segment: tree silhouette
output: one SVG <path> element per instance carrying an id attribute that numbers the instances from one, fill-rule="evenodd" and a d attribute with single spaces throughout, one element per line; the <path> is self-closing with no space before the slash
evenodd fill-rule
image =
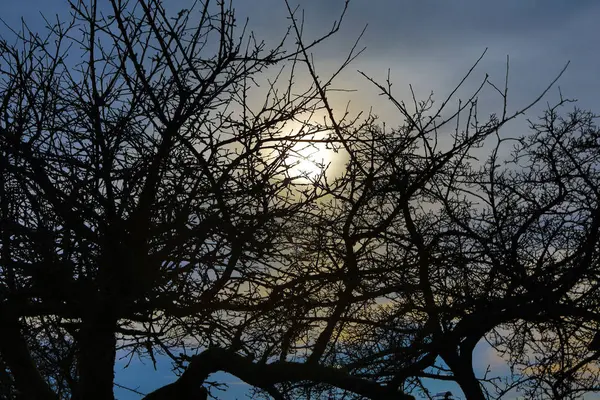
<path id="1" fill-rule="evenodd" d="M 145 398 L 206 398 L 209 374 L 226 371 L 249 383 L 258 393 L 278 399 L 307 397 L 399 399 L 426 392 L 425 379 L 457 382 L 468 399 L 496 398 L 516 387 L 532 397 L 570 398 L 597 388 L 598 270 L 596 263 L 598 236 L 597 128 L 592 114 L 577 110 L 560 118 L 561 98 L 524 137 L 501 135 L 507 123 L 527 111 L 543 97 L 509 114 L 506 92 L 486 78 L 465 102 L 453 101 L 458 89 L 470 77 L 477 63 L 437 109 L 431 97 L 408 106 L 385 85 L 365 75 L 395 106 L 406 122 L 391 130 L 371 115 L 354 117 L 335 111 L 329 98 L 333 80 L 359 52 L 355 46 L 330 77 L 319 74 L 310 51 L 338 30 L 346 9 L 330 31 L 317 39 L 306 40 L 300 12 L 288 6 L 291 27 L 281 43 L 270 50 L 245 29 L 225 2 L 204 2 L 170 17 L 159 0 L 72 3 L 71 23 L 50 23 L 45 38 L 23 26 L 14 45 L 0 40 L 0 363 L 0 389 L 5 396 L 38 399 L 111 399 L 113 395 L 115 354 L 147 357 L 155 363 L 159 354 L 170 358 L 181 377 Z M 477 376 L 473 369 L 473 349 L 483 339 L 503 353 L 514 374 L 508 377 Z M 342 170 L 323 165 L 320 174 L 298 173 L 299 146 L 312 146 L 323 144 L 346 159 Z M 482 120 L 476 100 L 483 89 L 498 94 L 504 105 L 502 112 Z M 481 163 L 474 155 L 490 148 L 488 160 Z M 504 157 L 506 145 L 515 142 L 513 158 Z"/>

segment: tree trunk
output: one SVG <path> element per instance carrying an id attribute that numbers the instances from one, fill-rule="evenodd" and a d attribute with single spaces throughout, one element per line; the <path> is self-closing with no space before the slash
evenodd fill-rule
<path id="1" fill-rule="evenodd" d="M 455 376 L 456 380 L 464 394 L 466 400 L 487 400 L 481 386 L 474 373 L 472 363 L 472 351 L 465 351 L 465 354 L 459 354 L 447 352 L 441 356 L 450 368 Z"/>
<path id="2" fill-rule="evenodd" d="M 102 312 L 85 319 L 78 335 L 78 367 L 79 383 L 77 392 L 72 399 L 79 400 L 109 400 L 114 399 L 113 388 L 115 356 L 116 350 L 116 339 L 115 335 L 116 319 L 108 312 Z"/>
<path id="3" fill-rule="evenodd" d="M 0 353 L 4 362 L 8 365 L 14 378 L 17 390 L 21 393 L 22 399 L 29 400 L 54 400 L 58 397 L 52 392 L 42 376 L 40 374 L 31 355 L 26 341 L 21 333 L 21 327 L 17 318 L 4 304 L 0 304 Z"/>

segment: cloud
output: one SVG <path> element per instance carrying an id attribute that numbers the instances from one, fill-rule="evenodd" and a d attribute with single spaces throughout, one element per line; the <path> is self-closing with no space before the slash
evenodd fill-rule
<path id="1" fill-rule="evenodd" d="M 571 60 L 572 64 L 560 83 L 566 95 L 579 98 L 584 106 L 591 106 L 600 88 L 600 79 L 595 72 L 600 68 L 600 54 L 595 51 L 597 30 L 596 17 L 600 12 L 600 3 L 590 0 L 567 2 L 560 0 L 548 0 L 540 8 L 540 3 L 532 0 L 511 0 L 500 2 L 488 0 L 432 1 L 413 1 L 379 0 L 375 3 L 369 0 L 353 0 L 350 4 L 349 10 L 339 35 L 325 43 L 321 52 L 317 51 L 316 63 L 334 63 L 344 56 L 366 23 L 370 24 L 361 43 L 367 47 L 367 52 L 349 69 L 359 68 L 383 80 L 390 67 L 399 88 L 409 82 L 421 87 L 424 92 L 432 90 L 442 92 L 451 88 L 487 46 L 489 51 L 481 66 L 482 70 L 503 79 L 506 54 L 511 56 L 512 99 L 517 103 L 541 92 L 567 61 Z M 249 16 L 260 38 L 261 33 L 268 37 L 284 31 L 287 22 L 284 7 L 276 0 L 259 0 L 250 5 L 241 2 L 237 13 Z M 305 0 L 300 3 L 305 12 L 308 36 L 314 37 L 327 31 L 338 17 L 345 0 Z M 360 89 L 370 86 L 355 75 L 346 77 Z"/>
<path id="2" fill-rule="evenodd" d="M 509 370 L 507 362 L 499 353 L 484 340 L 479 342 L 474 350 L 473 357 L 473 365 L 478 374 L 483 374 L 489 366 L 491 370 L 492 375 L 500 375 L 505 374 Z"/>

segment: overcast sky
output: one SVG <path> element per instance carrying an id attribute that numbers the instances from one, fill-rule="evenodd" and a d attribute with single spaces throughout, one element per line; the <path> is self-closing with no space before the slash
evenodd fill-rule
<path id="1" fill-rule="evenodd" d="M 421 94 L 433 90 L 441 96 L 451 89 L 487 47 L 489 51 L 473 77 L 480 80 L 487 72 L 496 83 L 503 80 L 506 56 L 510 55 L 510 107 L 516 108 L 541 91 L 567 62 L 572 62 L 559 84 L 565 96 L 578 98 L 582 108 L 596 107 L 600 84 L 600 29 L 598 23 L 600 16 L 600 2 L 592 0 L 502 0 L 352 0 L 340 33 L 323 46 L 318 53 L 317 64 L 334 63 L 346 54 L 354 40 L 367 23 L 368 27 L 361 43 L 368 49 L 345 73 L 346 85 L 364 89 L 359 98 L 366 102 L 377 102 L 377 91 L 354 72 L 359 69 L 380 80 L 385 79 L 388 67 L 399 94 L 411 82 Z M 259 36 L 274 37 L 284 29 L 286 22 L 281 0 L 239 1 L 238 14 L 249 16 Z M 306 11 L 307 31 L 314 36 L 326 31 L 337 17 L 344 4 L 344 0 L 305 0 L 300 3 Z M 391 109 L 381 104 L 379 114 L 385 117 Z"/>
<path id="2" fill-rule="evenodd" d="M 368 48 L 340 79 L 337 86 L 361 91 L 338 101 L 352 100 L 355 110 L 372 107 L 382 119 L 397 122 L 397 114 L 390 105 L 377 95 L 378 91 L 357 74 L 358 68 L 381 82 L 386 79 L 388 67 L 400 98 L 407 92 L 407 84 L 412 83 L 419 94 L 428 94 L 432 89 L 438 98 L 448 93 L 487 47 L 489 51 L 474 75 L 476 84 L 488 72 L 494 82 L 503 83 L 506 55 L 510 56 L 509 108 L 513 110 L 525 104 L 540 93 L 569 60 L 570 65 L 559 84 L 565 97 L 579 99 L 579 106 L 600 113 L 600 0 L 352 0 L 340 33 L 315 52 L 317 67 L 326 70 L 338 64 L 367 23 L 367 30 L 360 44 Z M 233 0 L 240 21 L 249 16 L 250 25 L 258 37 L 273 41 L 282 35 L 287 25 L 285 5 L 282 0 Z M 17 26 L 20 17 L 24 17 L 33 29 L 43 29 L 40 11 L 49 17 L 56 13 L 66 16 L 69 9 L 65 0 L 0 0 L 1 18 L 11 26 Z M 306 12 L 306 30 L 309 38 L 327 32 L 343 8 L 344 0 L 305 0 L 300 3 Z M 496 361 L 487 349 L 481 349 L 481 357 L 477 361 L 479 368 Z M 175 11 L 190 6 L 187 0 L 169 0 L 168 7 Z M 153 387 L 170 381 L 163 370 L 161 378 L 141 387 Z M 135 383 L 136 374 L 132 372 L 116 376 Z M 557 100 L 558 92 L 554 89 L 545 100 L 551 103 Z M 4 26 L 0 26 L 0 35 L 5 36 L 7 32 Z"/>
<path id="3" fill-rule="evenodd" d="M 595 0 L 377 0 L 352 0 L 341 31 L 318 50 L 317 66 L 335 65 L 345 55 L 364 26 L 368 27 L 361 43 L 367 50 L 348 70 L 339 86 L 351 86 L 358 89 L 365 88 L 359 97 L 366 102 L 377 103 L 377 91 L 354 72 L 359 69 L 378 79 L 385 79 L 389 67 L 398 92 L 410 82 L 423 94 L 433 90 L 441 95 L 454 86 L 486 47 L 488 52 L 474 77 L 481 77 L 487 72 L 500 83 L 503 78 L 506 55 L 511 57 L 511 89 L 515 109 L 524 100 L 538 93 L 569 60 L 571 65 L 559 83 L 565 96 L 578 98 L 582 108 L 592 108 L 598 103 L 595 94 L 600 93 L 600 29 L 597 21 L 600 17 L 600 2 Z M 239 20 L 250 17 L 250 26 L 260 38 L 274 41 L 281 36 L 287 25 L 287 13 L 283 0 L 233 0 Z M 2 0 L 2 11 L 0 17 L 14 27 L 21 15 L 34 26 L 42 28 L 39 13 L 51 16 L 58 13 L 66 16 L 69 10 L 66 0 Z M 306 11 L 307 37 L 315 37 L 328 30 L 343 8 L 344 0 L 302 0 L 299 5 Z M 166 5 L 173 11 L 189 7 L 189 0 L 169 0 Z M 5 32 L 4 27 L 0 27 L 0 34 Z"/>

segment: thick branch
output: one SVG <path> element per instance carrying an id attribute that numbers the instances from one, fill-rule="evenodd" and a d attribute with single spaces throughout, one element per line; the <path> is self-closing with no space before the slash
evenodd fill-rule
<path id="1" fill-rule="evenodd" d="M 350 376 L 342 370 L 324 366 L 290 362 L 275 362 L 271 364 L 258 364 L 232 351 L 220 348 L 210 348 L 193 358 L 191 363 L 187 370 L 177 382 L 186 386 L 192 386 L 194 381 L 198 385 L 205 381 L 212 372 L 223 371 L 236 376 L 251 385 L 269 391 L 276 383 L 287 382 L 293 383 L 306 381 L 319 382 L 331 385 L 343 390 L 347 390 L 372 399 L 390 400 L 409 399 L 414 400 L 413 396 L 401 393 L 372 381 Z"/>

